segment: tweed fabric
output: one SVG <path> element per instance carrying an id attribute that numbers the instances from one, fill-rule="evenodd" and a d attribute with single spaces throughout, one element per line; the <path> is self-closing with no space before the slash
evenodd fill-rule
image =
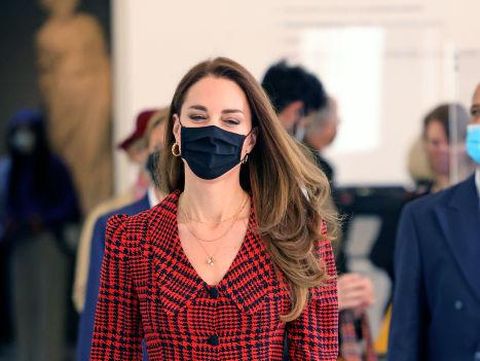
<path id="1" fill-rule="evenodd" d="M 91 360 L 142 360 L 141 342 L 144 338 L 150 361 L 187 360 L 222 360 L 226 361 L 251 360 L 282 360 L 283 338 L 287 331 L 291 361 L 336 360 L 338 352 L 338 314 L 335 265 L 330 242 L 321 240 L 316 248 L 331 278 L 321 286 L 311 290 L 311 296 L 308 305 L 298 319 L 287 324 L 281 322 L 279 316 L 287 313 L 291 305 L 285 279 L 276 269 L 264 243 L 258 234 L 255 212 L 251 211 L 247 230 L 242 246 L 224 278 L 215 286 L 208 286 L 194 270 L 182 249 L 177 228 L 177 204 L 179 191 L 169 194 L 157 207 L 134 216 L 115 216 L 108 221 L 105 253 L 101 274 L 101 283 L 97 305 L 91 353 Z"/>

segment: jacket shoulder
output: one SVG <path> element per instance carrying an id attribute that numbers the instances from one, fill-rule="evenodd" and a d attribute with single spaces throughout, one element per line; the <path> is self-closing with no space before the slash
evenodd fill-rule
<path id="1" fill-rule="evenodd" d="M 138 242 L 141 238 L 143 233 L 148 229 L 148 217 L 145 211 L 132 216 L 125 214 L 116 214 L 108 218 L 106 227 L 105 238 L 105 246 L 107 251 L 109 247 L 112 249 L 117 249 L 122 251 L 126 254 L 130 253 L 137 248 Z"/>
<path id="2" fill-rule="evenodd" d="M 134 240 L 144 239 L 149 229 L 155 223 L 162 222 L 162 220 L 176 216 L 176 197 L 172 194 L 163 199 L 159 204 L 152 208 L 141 211 L 137 205 L 135 207 L 136 212 L 131 212 L 130 208 L 124 208 L 109 216 L 104 216 L 108 218 L 107 225 L 107 230 L 106 234 L 107 238 L 120 238 Z"/>
<path id="3" fill-rule="evenodd" d="M 416 215 L 423 214 L 427 213 L 436 208 L 440 206 L 445 206 L 449 204 L 451 199 L 453 195 L 459 188 L 464 186 L 466 181 L 460 183 L 443 190 L 439 192 L 426 195 L 421 197 L 406 204 L 404 208 L 404 213 L 407 213 Z"/>

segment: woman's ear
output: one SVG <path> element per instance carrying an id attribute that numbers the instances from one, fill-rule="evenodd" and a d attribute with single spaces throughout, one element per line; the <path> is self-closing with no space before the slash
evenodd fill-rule
<path id="1" fill-rule="evenodd" d="M 251 132 L 247 139 L 246 148 L 246 153 L 250 153 L 253 149 L 256 143 L 257 138 L 258 134 L 258 129 L 256 126 Z"/>
<path id="2" fill-rule="evenodd" d="M 180 120 L 177 114 L 173 114 L 172 118 L 174 123 L 172 128 L 173 134 L 177 143 L 180 145 L 180 143 L 181 135 L 180 137 L 181 131 L 181 125 Z"/>

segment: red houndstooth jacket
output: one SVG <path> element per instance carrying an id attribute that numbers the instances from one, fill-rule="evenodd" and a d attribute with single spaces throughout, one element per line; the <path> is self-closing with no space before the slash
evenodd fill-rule
<path id="1" fill-rule="evenodd" d="M 282 360 L 284 333 L 288 335 L 290 361 L 336 360 L 338 351 L 337 339 L 338 315 L 334 259 L 329 241 L 322 241 L 318 246 L 319 256 L 323 259 L 332 278 L 322 286 L 312 290 L 309 304 L 298 319 L 285 325 L 278 317 L 288 312 L 291 306 L 285 281 L 276 271 L 265 245 L 257 233 L 255 214 L 251 212 L 248 228 L 243 244 L 223 280 L 215 287 L 208 286 L 193 269 L 181 247 L 177 225 L 177 203 L 180 192 L 175 192 L 166 197 L 157 207 L 135 216 L 116 216 L 110 219 L 107 227 L 105 252 L 102 268 L 91 353 L 91 360 L 142 360 L 142 340 L 144 338 L 150 361 L 257 360 L 265 361 Z"/>

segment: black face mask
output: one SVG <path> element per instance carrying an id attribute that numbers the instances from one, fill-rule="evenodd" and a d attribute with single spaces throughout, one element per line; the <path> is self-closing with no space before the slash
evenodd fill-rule
<path id="1" fill-rule="evenodd" d="M 150 153 L 147 159 L 146 165 L 145 166 L 153 182 L 157 187 L 159 186 L 158 171 L 158 166 L 160 159 L 160 151 L 155 151 L 151 153 Z"/>
<path id="2" fill-rule="evenodd" d="M 226 131 L 216 126 L 192 127 L 187 128 L 182 126 L 181 131 L 181 157 L 185 159 L 193 173 L 200 178 L 210 180 L 220 177 L 240 163 L 241 152 L 244 141 L 247 136 Z"/>

